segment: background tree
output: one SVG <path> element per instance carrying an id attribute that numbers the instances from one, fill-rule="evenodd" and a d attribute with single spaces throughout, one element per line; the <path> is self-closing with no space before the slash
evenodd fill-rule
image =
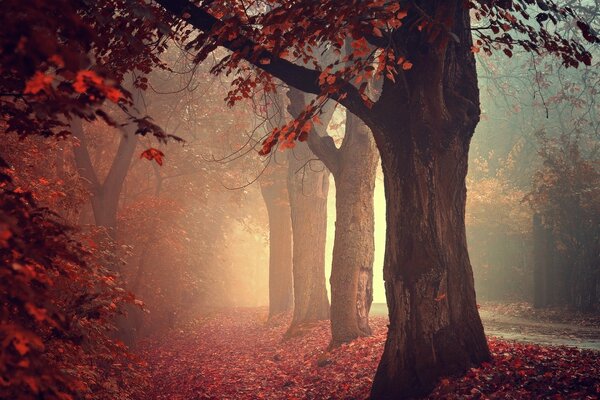
<path id="1" fill-rule="evenodd" d="M 600 247 L 599 237 L 600 215 L 600 172 L 597 146 L 586 146 L 590 152 L 586 156 L 579 138 L 564 135 L 558 139 L 550 139 L 540 134 L 541 149 L 540 154 L 543 160 L 543 166 L 535 175 L 533 190 L 529 195 L 529 200 L 536 212 L 534 226 L 536 259 L 535 274 L 535 302 L 536 306 L 567 305 L 576 310 L 591 311 L 597 309 L 600 292 L 598 290 L 600 268 L 598 264 Z"/>

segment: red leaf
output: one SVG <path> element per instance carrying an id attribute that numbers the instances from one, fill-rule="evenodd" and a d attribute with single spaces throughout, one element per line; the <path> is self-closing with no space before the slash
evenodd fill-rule
<path id="1" fill-rule="evenodd" d="M 163 161 L 164 153 L 161 151 L 157 149 L 153 148 L 149 148 L 141 153 L 140 158 L 145 158 L 149 160 L 155 160 L 157 164 L 161 166 L 163 165 Z"/>

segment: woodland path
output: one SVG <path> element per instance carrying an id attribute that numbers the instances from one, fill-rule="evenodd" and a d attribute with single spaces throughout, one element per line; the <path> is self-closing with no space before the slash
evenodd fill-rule
<path id="1" fill-rule="evenodd" d="M 498 305 L 484 304 L 479 310 L 484 326 L 486 335 L 519 342 L 558 346 L 572 346 L 583 349 L 600 350 L 600 327 L 596 324 L 588 324 L 574 321 L 570 323 L 550 321 L 542 319 L 535 315 L 528 316 L 527 310 L 518 310 L 517 315 L 512 315 L 508 312 L 498 312 Z M 387 306 L 382 303 L 373 304 L 371 315 L 387 316 Z M 505 310 L 510 306 L 506 305 Z"/>

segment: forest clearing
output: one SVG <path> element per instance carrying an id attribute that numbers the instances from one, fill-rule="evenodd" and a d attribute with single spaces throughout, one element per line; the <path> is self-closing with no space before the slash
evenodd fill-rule
<path id="1" fill-rule="evenodd" d="M 0 400 L 307 399 L 600 399 L 600 0 L 0 0 L 0 314 Z"/>

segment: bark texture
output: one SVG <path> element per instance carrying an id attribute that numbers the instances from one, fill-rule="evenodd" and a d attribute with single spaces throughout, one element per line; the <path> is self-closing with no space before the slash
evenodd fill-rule
<path id="1" fill-rule="evenodd" d="M 292 245 L 291 211 L 287 187 L 287 163 L 280 165 L 274 163 L 262 176 L 260 182 L 261 192 L 267 208 L 269 221 L 269 318 L 293 310 Z"/>
<path id="2" fill-rule="evenodd" d="M 331 276 L 331 311 L 332 345 L 336 345 L 353 340 L 361 336 L 371 335 L 368 317 L 373 297 L 372 281 L 373 277 L 374 245 L 374 214 L 373 203 L 376 172 L 379 155 L 369 128 L 359 119 L 347 111 L 345 136 L 338 153 L 338 165 L 333 170 L 336 187 L 336 224 Z"/>
<path id="3" fill-rule="evenodd" d="M 426 35 L 407 34 L 400 44 L 416 67 L 405 72 L 398 85 L 385 81 L 383 94 L 374 108 L 378 123 L 372 127 L 382 160 L 387 206 L 387 234 L 384 267 L 384 276 L 390 321 L 388 336 L 372 389 L 372 399 L 412 398 L 428 394 L 441 376 L 464 372 L 471 366 L 491 358 L 476 304 L 472 270 L 467 251 L 465 228 L 466 179 L 469 143 L 479 118 L 479 98 L 474 58 L 472 53 L 468 11 L 460 1 L 428 1 L 421 5 L 425 11 L 439 18 L 445 15 L 453 16 L 451 30 L 458 37 L 456 42 L 450 38 L 447 47 L 429 43 Z"/>
<path id="4" fill-rule="evenodd" d="M 371 334 L 368 318 L 373 296 L 372 282 L 374 253 L 374 218 L 373 201 L 376 169 L 379 156 L 369 128 L 357 117 L 347 111 L 346 116 L 346 128 L 343 141 L 339 149 L 335 145 L 333 140 L 323 128 L 321 132 L 311 132 L 308 137 L 308 146 L 333 174 L 336 184 L 336 222 L 330 282 L 331 286 L 331 308 L 332 346 L 351 341 L 359 337 Z M 298 113 L 307 102 L 303 93 L 293 88 L 288 93 L 291 109 Z M 324 125 L 329 121 L 331 111 L 327 110 Z"/>
<path id="5" fill-rule="evenodd" d="M 329 187 L 329 171 L 314 156 L 306 143 L 300 143 L 289 151 L 288 188 L 290 202 L 293 237 L 293 273 L 294 295 L 294 310 L 290 333 L 301 325 L 306 323 L 329 318 L 329 301 L 327 295 L 325 276 L 325 255 L 327 212 L 327 198 Z"/>

